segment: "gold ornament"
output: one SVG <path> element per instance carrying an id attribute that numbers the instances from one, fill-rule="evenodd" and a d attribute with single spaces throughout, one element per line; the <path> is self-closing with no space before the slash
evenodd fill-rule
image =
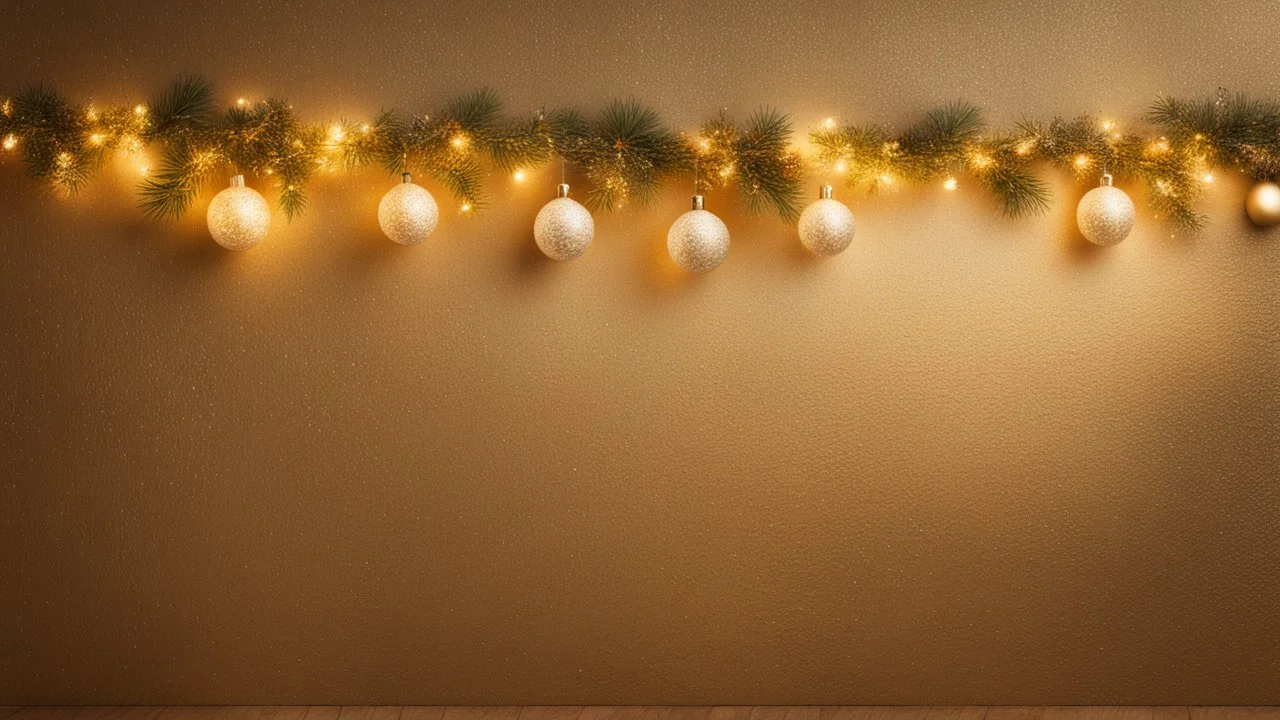
<path id="1" fill-rule="evenodd" d="M 245 186 L 243 175 L 236 175 L 231 178 L 230 186 L 216 195 L 210 204 L 207 213 L 207 224 L 213 239 L 222 247 L 233 250 L 243 250 L 254 246 L 264 238 L 269 227 L 270 207 L 261 194 Z"/>
<path id="2" fill-rule="evenodd" d="M 399 244 L 412 245 L 423 241 L 436 229 L 438 222 L 438 207 L 432 195 L 424 188 L 413 183 L 410 173 L 402 173 L 402 183 L 389 190 L 381 199 L 378 210 L 378 217 L 380 228 L 388 238 Z"/>
<path id="3" fill-rule="evenodd" d="M 808 206 L 801 215 L 798 222 L 798 231 L 802 244 L 812 253 L 822 256 L 833 256 L 845 250 L 853 240 L 855 229 L 854 216 L 848 207 L 832 198 L 832 185 L 825 185 L 820 190 L 819 199 Z"/>
<path id="4" fill-rule="evenodd" d="M 586 208 L 569 197 L 569 185 L 562 182 L 558 187 L 557 197 L 546 204 L 536 216 L 534 230 L 535 241 L 542 252 L 551 259 L 565 261 L 579 257 L 586 251 L 593 239 L 594 229 L 593 217 Z"/>
<path id="5" fill-rule="evenodd" d="M 1253 186 L 1247 195 L 1245 205 L 1248 216 L 1253 223 L 1261 227 L 1268 227 L 1280 224 L 1280 186 L 1273 182 L 1259 182 Z"/>
<path id="6" fill-rule="evenodd" d="M 1125 239 L 1131 230 L 1135 221 L 1136 213 L 1134 204 L 1126 193 L 1112 185 L 1112 175 L 1103 174 L 1100 186 L 1090 191 L 1080 200 L 1077 210 L 1077 222 L 1079 230 L 1086 239 L 1095 244 L 1104 246 L 1117 244 Z"/>
<path id="7" fill-rule="evenodd" d="M 709 271 L 718 267 L 727 255 L 730 239 L 727 227 L 718 217 L 705 209 L 703 195 L 694 195 L 692 203 L 692 209 L 677 218 L 669 230 L 667 243 L 670 256 L 684 270 L 697 273 Z"/>

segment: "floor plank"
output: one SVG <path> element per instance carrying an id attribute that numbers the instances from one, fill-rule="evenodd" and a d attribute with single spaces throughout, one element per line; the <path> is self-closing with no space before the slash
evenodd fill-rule
<path id="1" fill-rule="evenodd" d="M 402 709 L 402 706 L 342 706 L 337 720 L 399 720 Z"/>
<path id="2" fill-rule="evenodd" d="M 1046 710 L 1046 706 L 990 706 L 984 720 L 1043 720 Z"/>
<path id="3" fill-rule="evenodd" d="M 924 720 L 932 706 L 830 706 L 821 708 L 821 720 Z"/>
<path id="4" fill-rule="evenodd" d="M 305 716 L 305 720 L 338 720 L 341 713 L 341 707 L 337 706 L 309 706 Z"/>
<path id="5" fill-rule="evenodd" d="M 1153 720 L 1190 720 L 1189 708 L 1185 706 L 1157 706 L 1153 708 Z"/>
<path id="6" fill-rule="evenodd" d="M 526 706 L 521 709 L 517 720 L 578 720 L 584 707 L 580 706 Z M 421 720 L 417 718 L 405 719 L 403 715 L 401 720 Z"/>
<path id="7" fill-rule="evenodd" d="M 925 716 L 925 720 L 985 720 L 988 708 L 984 706 L 930 706 Z"/>
<path id="8" fill-rule="evenodd" d="M 1154 708 L 1142 706 L 1120 707 L 1094 706 L 1050 706 L 1045 709 L 1043 720 L 1154 720 Z"/>
<path id="9" fill-rule="evenodd" d="M 259 717 L 259 720 L 305 720 L 310 708 L 306 706 L 269 706 L 263 708 L 262 712 Z"/>
<path id="10" fill-rule="evenodd" d="M 18 708 L 12 713 L 3 720 L 73 720 L 83 708 L 79 706 L 29 706 Z"/>
<path id="11" fill-rule="evenodd" d="M 522 706 L 472 706 L 470 707 L 447 707 L 443 715 L 443 720 L 518 720 L 522 710 Z"/>
<path id="12" fill-rule="evenodd" d="M 86 706 L 76 716 L 76 720 L 157 720 L 161 714 L 166 708 L 159 706 Z"/>
<path id="13" fill-rule="evenodd" d="M 1188 708 L 1190 720 L 1280 720 L 1280 707 L 1235 706 L 1231 707 L 1203 707 L 1193 706 Z"/>
<path id="14" fill-rule="evenodd" d="M 446 708 L 442 706 L 404 706 L 400 715 L 400 720 L 443 720 L 444 715 Z"/>
<path id="15" fill-rule="evenodd" d="M 668 720 L 672 710 L 671 706 L 590 706 L 583 709 L 577 720 Z"/>
<path id="16" fill-rule="evenodd" d="M 710 720 L 714 708 L 709 706 L 672 706 L 667 716 L 667 720 Z M 523 715 L 521 720 L 524 720 Z"/>

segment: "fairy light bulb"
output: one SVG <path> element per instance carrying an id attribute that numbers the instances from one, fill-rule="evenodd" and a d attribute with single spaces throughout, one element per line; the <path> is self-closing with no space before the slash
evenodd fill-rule
<path id="1" fill-rule="evenodd" d="M 851 243 L 854 237 L 856 226 L 853 213 L 846 205 L 832 198 L 833 189 L 831 185 L 824 185 L 819 192 L 819 199 L 809 205 L 800 216 L 798 223 L 798 234 L 803 245 L 813 254 L 821 256 L 834 256 L 844 251 Z"/>
<path id="2" fill-rule="evenodd" d="M 222 247 L 233 250 L 243 250 L 254 246 L 264 238 L 268 230 L 270 221 L 270 209 L 266 200 L 257 191 L 245 186 L 243 174 L 231 177 L 230 186 L 214 197 L 207 210 L 207 224 L 213 239 Z"/>
<path id="3" fill-rule="evenodd" d="M 439 216 L 438 206 L 432 195 L 424 188 L 413 183 L 410 173 L 403 173 L 401 183 L 387 192 L 379 202 L 378 217 L 379 225 L 383 233 L 394 242 L 404 245 L 414 245 L 426 240 L 437 227 Z"/>
<path id="4" fill-rule="evenodd" d="M 582 255 L 591 244 L 594 234 L 594 223 L 590 212 L 582 205 L 569 197 L 569 184 L 561 183 L 557 190 L 557 197 L 546 204 L 537 214 L 534 226 L 534 238 L 539 249 L 549 258 L 560 261 L 572 260 Z"/>
<path id="5" fill-rule="evenodd" d="M 12 150 L 18 145 L 18 138 L 13 134 L 7 134 L 3 140 L 2 145 L 5 150 Z"/>
<path id="6" fill-rule="evenodd" d="M 951 177 L 946 178 L 943 184 L 944 189 L 948 191 L 955 191 L 958 186 L 958 182 L 955 177 L 951 176 Z"/>
<path id="7" fill-rule="evenodd" d="M 667 238 L 668 250 L 671 257 L 680 267 L 689 272 L 699 273 L 713 270 L 722 263 L 728 252 L 730 241 L 728 229 L 720 218 L 705 209 L 703 195 L 694 195 L 692 199 L 692 209 L 681 215 L 670 227 Z"/>

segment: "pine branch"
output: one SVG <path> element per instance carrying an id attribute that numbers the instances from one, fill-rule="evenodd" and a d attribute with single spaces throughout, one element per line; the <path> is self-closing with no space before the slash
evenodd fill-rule
<path id="1" fill-rule="evenodd" d="M 172 135 L 198 128 L 208 127 L 213 119 L 213 85 L 196 75 L 178 80 L 164 93 L 152 102 L 150 109 L 150 123 L 144 135 L 145 140 L 150 141 L 167 139 Z"/>
<path id="2" fill-rule="evenodd" d="M 756 214 L 774 210 L 784 221 L 791 222 L 799 217 L 803 163 L 799 154 L 788 149 L 792 125 L 788 116 L 774 111 L 761 110 L 750 118 L 745 128 L 739 128 L 725 115 L 704 125 L 697 146 L 689 151 L 696 174 L 695 185 L 722 186 L 735 182 L 749 211 Z"/>
<path id="3" fill-rule="evenodd" d="M 633 198 L 644 204 L 651 203 L 663 178 L 687 164 L 687 154 L 678 137 L 664 126 L 655 111 L 632 100 L 611 102 L 593 123 L 577 131 L 581 133 L 561 141 L 560 152 L 568 161 L 583 168 L 592 187 L 588 197 L 588 206 L 594 209 L 614 210 Z"/>

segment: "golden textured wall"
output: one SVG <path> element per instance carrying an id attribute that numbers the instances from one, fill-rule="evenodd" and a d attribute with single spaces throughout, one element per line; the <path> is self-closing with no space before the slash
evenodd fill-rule
<path id="1" fill-rule="evenodd" d="M 519 187 L 495 175 L 496 210 L 474 222 L 449 213 L 426 246 L 394 247 L 376 232 L 375 203 L 392 181 L 377 172 L 316 182 L 313 211 L 247 254 L 221 252 L 206 237 L 199 212 L 176 226 L 144 222 L 131 205 L 127 162 L 72 202 L 41 195 L 11 159 L 0 165 L 0 408 L 0 703 L 1280 703 L 1280 233 L 1255 231 L 1240 213 L 1244 182 L 1227 176 L 1207 194 L 1210 230 L 1175 236 L 1145 210 L 1131 239 L 1109 251 L 1083 249 L 1072 232 L 1077 189 L 1060 183 L 1051 213 L 1019 222 L 1000 218 L 985 195 L 924 188 L 872 199 L 845 193 L 860 221 L 854 247 L 830 262 L 806 258 L 789 226 L 744 218 L 726 194 L 708 198 L 734 232 L 729 260 L 706 278 L 679 277 L 665 260 L 664 233 L 689 194 L 675 187 L 654 210 L 598 218 L 598 241 L 580 261 L 554 266 L 535 254 L 529 228 L 556 179 L 545 171 Z M 1133 121 L 1158 91 L 1200 95 L 1220 87 L 1277 95 L 1279 8 L 1271 1 L 1188 2 L 816 3 L 434 3 L 203 3 L 139 0 L 130 3 L 14 2 L 0 25 L 0 88 L 42 79 L 80 97 L 129 101 L 186 71 L 204 71 L 229 95 L 288 95 L 309 118 L 367 117 L 386 105 L 427 110 L 455 91 L 491 84 L 518 110 L 632 95 L 652 102 L 685 130 L 724 106 L 741 116 L 765 103 L 792 112 L 803 127 L 830 115 L 905 125 L 925 107 L 961 96 L 993 108 L 993 120 L 1093 111 Z"/>

